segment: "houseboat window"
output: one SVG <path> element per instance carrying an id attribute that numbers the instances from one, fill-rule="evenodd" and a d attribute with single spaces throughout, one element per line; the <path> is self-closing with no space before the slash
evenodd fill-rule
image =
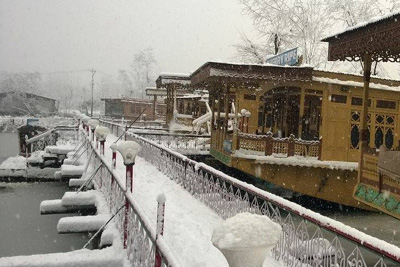
<path id="1" fill-rule="evenodd" d="M 392 129 L 388 128 L 385 137 L 385 146 L 389 149 L 391 149 L 393 145 L 393 134 Z"/>
<path id="2" fill-rule="evenodd" d="M 353 126 L 352 124 L 351 135 L 351 148 L 354 149 L 358 149 L 359 147 L 360 136 L 359 135 L 359 126 L 354 124 Z"/>
<path id="3" fill-rule="evenodd" d="M 351 104 L 355 106 L 362 106 L 363 102 L 362 104 L 362 98 L 356 97 L 352 97 L 352 102 Z"/>
<path id="4" fill-rule="evenodd" d="M 376 102 L 376 106 L 377 108 L 394 109 L 395 111 L 396 107 L 396 101 L 381 100 L 377 100 Z"/>
<path id="5" fill-rule="evenodd" d="M 351 104 L 355 106 L 362 106 L 363 104 L 363 98 L 357 97 L 352 97 Z M 371 105 L 371 101 L 372 103 L 371 99 L 369 99 L 368 104 L 369 108 Z"/>
<path id="6" fill-rule="evenodd" d="M 378 148 L 383 144 L 383 136 L 384 138 L 383 132 L 381 127 L 376 127 L 375 132 L 375 147 Z"/>
<path id="7" fill-rule="evenodd" d="M 244 99 L 247 100 L 256 100 L 256 95 L 252 94 L 244 94 Z"/>
<path id="8" fill-rule="evenodd" d="M 319 90 L 305 89 L 305 93 L 308 94 L 315 94 L 322 95 L 323 93 L 323 92 Z"/>
<path id="9" fill-rule="evenodd" d="M 313 140 L 319 138 L 319 130 L 321 114 L 322 98 L 318 95 L 305 95 L 304 110 L 304 114 L 302 122 L 302 134 L 301 138 L 304 140 Z"/>
<path id="10" fill-rule="evenodd" d="M 330 102 L 339 103 L 346 103 L 347 101 L 347 96 L 343 95 L 332 94 L 330 100 L 332 101 Z"/>

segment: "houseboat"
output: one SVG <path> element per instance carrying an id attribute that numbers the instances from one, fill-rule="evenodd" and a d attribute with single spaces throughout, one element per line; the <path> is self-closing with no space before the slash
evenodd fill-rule
<path id="1" fill-rule="evenodd" d="M 287 189 L 306 195 L 350 206 L 366 209 L 372 208 L 352 196 L 358 181 L 358 162 L 360 155 L 360 124 L 363 99 L 363 76 L 317 70 L 307 66 L 287 66 L 221 63 L 222 62 L 207 62 L 191 75 L 191 87 L 196 88 L 207 88 L 212 112 L 211 148 L 210 153 L 222 163 Z M 383 143 L 390 149 L 398 149 L 399 145 L 400 118 L 399 114 L 400 88 L 400 81 L 375 78 L 371 78 L 369 101 L 369 135 L 368 143 L 371 148 L 379 148 Z"/>

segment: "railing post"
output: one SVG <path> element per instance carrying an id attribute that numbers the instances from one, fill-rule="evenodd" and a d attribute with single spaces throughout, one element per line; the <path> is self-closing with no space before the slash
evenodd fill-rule
<path id="1" fill-rule="evenodd" d="M 323 140 L 321 136 L 319 140 L 318 155 L 318 160 L 321 160 L 322 150 L 322 142 Z"/>
<path id="2" fill-rule="evenodd" d="M 163 235 L 164 227 L 165 212 L 165 208 L 166 196 L 163 194 L 159 194 L 157 198 L 158 205 L 157 212 L 156 236 L 155 247 L 156 247 L 155 258 L 155 267 L 161 267 L 162 261 L 161 255 L 159 250 L 158 249 L 157 243 L 158 237 Z"/>
<path id="3" fill-rule="evenodd" d="M 132 194 L 133 190 L 133 172 L 132 174 L 133 168 L 133 164 L 130 164 L 126 165 L 126 193 L 130 191 Z M 128 199 L 125 194 L 125 211 L 124 230 L 124 241 L 123 246 L 125 250 L 127 248 L 128 228 L 128 223 L 129 203 Z"/>
<path id="4" fill-rule="evenodd" d="M 104 156 L 104 146 L 105 140 L 101 140 L 100 143 L 100 154 Z"/>
<path id="5" fill-rule="evenodd" d="M 112 150 L 112 167 L 114 171 L 116 168 L 116 150 L 114 146 L 112 144 L 110 147 Z M 115 176 L 111 175 L 111 186 L 113 185 L 114 181 L 114 177 Z"/>
<path id="6" fill-rule="evenodd" d="M 127 139 L 127 133 L 128 127 L 126 124 L 125 129 L 125 137 L 124 135 L 125 138 L 125 142 Z"/>
<path id="7" fill-rule="evenodd" d="M 273 140 L 272 133 L 270 132 L 268 132 L 266 137 L 265 150 L 265 156 L 271 156 L 273 153 Z"/>
<path id="8" fill-rule="evenodd" d="M 28 136 L 29 135 L 25 135 L 25 150 L 26 166 L 27 169 L 25 170 L 28 170 L 28 160 L 27 162 L 29 149 L 30 144 L 27 144 Z"/>
<path id="9" fill-rule="evenodd" d="M 293 156 L 294 156 L 295 152 L 295 143 L 294 136 L 292 133 L 289 137 L 288 146 L 287 155 L 288 157 Z"/>

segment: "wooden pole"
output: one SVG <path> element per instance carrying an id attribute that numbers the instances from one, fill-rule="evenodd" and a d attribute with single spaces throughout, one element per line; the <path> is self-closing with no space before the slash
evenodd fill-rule
<path id="1" fill-rule="evenodd" d="M 369 92 L 369 87 L 371 72 L 371 66 L 372 64 L 371 55 L 365 53 L 364 58 L 364 81 L 363 104 L 363 110 L 361 123 L 360 140 L 361 140 L 360 145 L 360 151 L 359 170 L 358 181 L 361 182 L 363 176 L 362 171 L 363 173 L 363 156 L 365 151 L 369 144 L 368 143 L 369 132 L 368 131 L 368 114 Z"/>

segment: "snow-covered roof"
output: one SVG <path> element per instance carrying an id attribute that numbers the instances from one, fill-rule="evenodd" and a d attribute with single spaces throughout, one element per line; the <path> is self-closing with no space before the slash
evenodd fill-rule
<path id="1" fill-rule="evenodd" d="M 190 73 L 175 73 L 165 72 L 161 72 L 160 75 L 162 77 L 180 77 L 184 78 L 184 77 L 188 78 L 190 77 Z"/>
<path id="2" fill-rule="evenodd" d="M 190 74 L 178 73 L 161 73 L 159 77 L 157 78 L 156 82 L 157 88 L 160 88 L 164 86 L 162 85 L 176 84 L 181 85 L 186 87 L 190 85 Z"/>
<path id="3" fill-rule="evenodd" d="M 376 16 L 372 18 L 367 21 L 361 22 L 353 26 L 349 27 L 342 31 L 336 33 L 332 35 L 326 37 L 321 41 L 329 41 L 329 39 L 333 38 L 337 38 L 339 35 L 360 29 L 370 25 L 376 23 L 393 18 L 398 19 L 394 17 L 400 16 L 400 12 L 398 11 L 395 12 L 390 13 L 380 16 Z"/>
<path id="4" fill-rule="evenodd" d="M 311 79 L 314 81 L 324 83 L 338 84 L 341 85 L 358 87 L 362 87 L 364 86 L 363 82 L 349 81 L 345 81 L 337 79 L 322 77 L 315 77 L 315 76 Z M 400 92 L 400 86 L 392 86 L 381 84 L 374 83 L 370 83 L 369 87 L 372 89 L 375 89 L 393 91 Z"/>
<path id="5" fill-rule="evenodd" d="M 216 62 L 206 62 L 191 75 L 192 85 L 198 85 L 202 86 L 202 84 L 207 82 L 207 79 L 224 78 L 231 80 L 236 78 L 240 81 L 245 82 L 250 86 L 253 86 L 249 83 L 251 79 L 255 82 L 262 80 L 268 80 L 272 79 L 289 81 L 292 80 L 302 81 L 311 80 L 312 72 L 312 67 L 307 65 L 299 66 L 281 66 L 269 64 L 252 64 L 238 63 Z"/>

